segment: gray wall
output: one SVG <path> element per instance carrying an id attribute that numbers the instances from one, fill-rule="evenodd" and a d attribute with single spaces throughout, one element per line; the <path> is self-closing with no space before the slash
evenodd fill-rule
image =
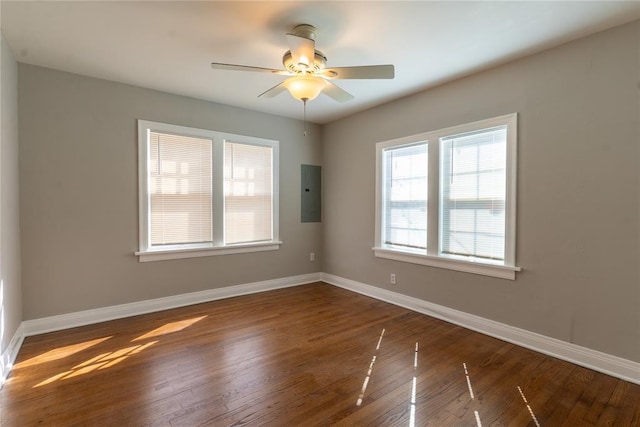
<path id="1" fill-rule="evenodd" d="M 16 62 L 4 38 L 0 36 L 0 79 L 1 83 L 0 92 L 1 105 L 0 110 L 0 263 L 1 296 L 0 294 L 2 322 L 4 326 L 0 340 L 0 355 L 6 351 L 10 341 L 17 330 L 22 320 L 21 280 L 20 275 L 20 239 L 18 177 L 18 112 L 17 89 L 18 71 Z"/>
<path id="2" fill-rule="evenodd" d="M 308 137 L 302 137 L 302 122 L 265 114 L 23 64 L 19 64 L 20 170 L 24 320 L 137 301 L 321 271 L 322 224 L 300 222 L 300 164 L 321 164 L 321 127 L 312 125 Z M 284 243 L 278 251 L 141 263 L 133 253 L 138 249 L 137 174 L 137 123 L 138 118 L 149 120 L 280 140 L 280 238 Z M 309 262 L 309 252 L 316 252 L 316 262 Z"/>
<path id="3" fill-rule="evenodd" d="M 640 361 L 640 256 L 639 97 L 638 93 L 640 22 L 636 22 L 601 33 L 369 110 L 330 124 L 324 127 L 325 224 L 324 272 L 395 291 L 627 359 Z M 375 258 L 371 249 L 374 243 L 375 143 L 381 141 L 515 112 L 519 113 L 517 264 L 524 269 L 514 281 L 504 280 Z M 397 274 L 397 286 L 389 285 L 389 273 Z"/>

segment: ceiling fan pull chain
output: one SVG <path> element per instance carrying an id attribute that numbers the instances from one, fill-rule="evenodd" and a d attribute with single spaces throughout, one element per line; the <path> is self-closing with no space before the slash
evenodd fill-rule
<path id="1" fill-rule="evenodd" d="M 306 115 L 306 111 L 307 99 L 305 98 L 302 99 L 303 105 L 303 136 L 307 137 L 307 128 Z"/>

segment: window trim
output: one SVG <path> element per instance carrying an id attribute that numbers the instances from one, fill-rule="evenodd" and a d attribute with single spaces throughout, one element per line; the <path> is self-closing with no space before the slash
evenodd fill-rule
<path id="1" fill-rule="evenodd" d="M 507 279 L 515 281 L 515 272 L 522 270 L 516 266 L 516 198 L 517 176 L 517 112 L 488 119 L 381 142 L 376 143 L 376 156 L 375 231 L 375 241 L 373 249 L 375 257 L 417 264 Z M 472 260 L 439 254 L 440 229 L 439 225 L 440 217 L 439 195 L 440 189 L 440 139 L 445 137 L 463 133 L 472 132 L 499 126 L 507 126 L 505 228 L 505 262 L 499 263 L 482 260 Z M 384 150 L 393 147 L 413 144 L 426 143 L 428 147 L 428 162 L 429 178 L 428 185 L 427 250 L 426 254 L 390 248 L 382 244 L 382 201 L 383 178 L 382 163 Z"/>
<path id="2" fill-rule="evenodd" d="M 139 250 L 134 253 L 139 258 L 139 262 L 155 261 L 221 255 L 277 250 L 283 242 L 279 240 L 279 141 L 182 126 L 138 119 L 138 206 L 139 228 Z M 157 132 L 211 139 L 213 143 L 212 152 L 213 159 L 223 159 L 217 164 L 213 164 L 213 170 L 220 170 L 212 173 L 212 224 L 213 242 L 176 245 L 168 245 L 161 247 L 151 247 L 149 243 L 149 225 L 150 199 L 148 191 L 148 132 Z M 272 240 L 265 241 L 224 245 L 221 234 L 223 223 L 222 216 L 224 209 L 223 183 L 224 141 L 272 147 L 272 171 L 273 175 L 272 190 Z"/>

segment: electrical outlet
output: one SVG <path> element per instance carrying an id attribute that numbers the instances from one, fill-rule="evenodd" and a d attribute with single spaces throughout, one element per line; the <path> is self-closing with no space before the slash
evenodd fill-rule
<path id="1" fill-rule="evenodd" d="M 395 273 L 391 273 L 390 276 L 390 282 L 392 285 L 396 285 L 396 275 Z"/>
<path id="2" fill-rule="evenodd" d="M 315 261 L 315 253 L 311 252 L 309 255 L 309 260 L 311 261 Z"/>

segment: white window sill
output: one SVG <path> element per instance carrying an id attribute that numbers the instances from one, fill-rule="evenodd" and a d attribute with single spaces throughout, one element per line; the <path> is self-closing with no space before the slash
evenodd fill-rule
<path id="1" fill-rule="evenodd" d="M 167 260 L 189 258 L 211 256 L 246 253 L 265 251 L 278 250 L 282 242 L 280 241 L 271 241 L 267 242 L 246 244 L 232 245 L 221 247 L 211 247 L 181 248 L 159 249 L 134 252 L 139 258 L 139 262 L 145 262 Z"/>
<path id="2" fill-rule="evenodd" d="M 488 264 L 428 255 L 403 252 L 376 247 L 373 250 L 376 257 L 417 264 L 470 273 L 494 277 L 511 280 L 515 280 L 515 273 L 522 270 L 520 267 Z"/>

